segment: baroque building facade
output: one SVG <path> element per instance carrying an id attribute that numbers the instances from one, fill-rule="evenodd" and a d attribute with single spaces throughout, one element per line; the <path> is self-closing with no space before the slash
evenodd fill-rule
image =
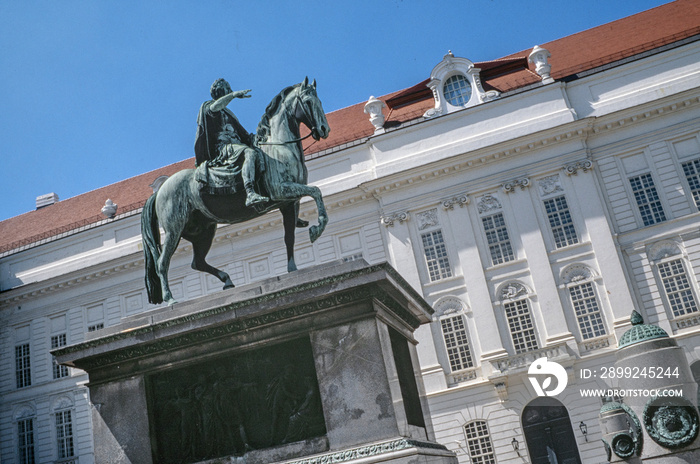
<path id="1" fill-rule="evenodd" d="M 422 84 L 328 114 L 332 137 L 306 146 L 310 182 L 322 189 L 331 220 L 324 235 L 312 245 L 303 231 L 297 237 L 296 262 L 301 268 L 335 260 L 363 258 L 370 263 L 388 261 L 434 308 L 433 320 L 416 331 L 421 369 L 436 439 L 456 453 L 460 463 L 547 463 L 554 452 L 560 464 L 606 462 L 597 415 L 616 379 L 581 375 L 614 365 L 618 339 L 629 327 L 633 308 L 671 335 L 684 350 L 694 374 L 700 373 L 700 9 L 691 1 L 679 1 L 491 62 L 477 63 L 447 53 Z M 98 336 L 100 331 L 151 309 L 144 290 L 139 208 L 164 177 L 194 164 L 190 159 L 0 223 L 0 385 L 0 461 L 4 463 L 53 462 L 93 463 L 92 423 L 86 373 L 54 364 L 50 350 Z M 287 272 L 280 215 L 270 213 L 249 223 L 219 227 L 209 262 L 227 271 L 237 286 Z M 183 240 L 171 264 L 170 281 L 176 299 L 183 301 L 222 291 L 218 279 L 190 270 L 191 246 Z M 557 397 L 541 398 L 528 378 L 529 365 L 543 356 L 565 367 L 569 384 Z M 314 220 L 311 203 L 302 203 L 301 218 Z M 116 213 L 99 214 L 106 201 L 117 205 Z M 590 396 L 584 389 L 604 390 Z"/>

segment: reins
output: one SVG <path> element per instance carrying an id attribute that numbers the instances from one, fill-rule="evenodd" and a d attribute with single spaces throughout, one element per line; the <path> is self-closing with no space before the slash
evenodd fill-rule
<path id="1" fill-rule="evenodd" d="M 279 145 L 277 146 L 291 144 L 300 142 L 306 139 L 311 136 L 316 128 L 317 127 L 313 126 L 309 134 L 303 137 L 296 138 L 288 141 L 280 142 L 258 142 L 257 145 Z M 302 101 L 298 91 L 296 97 L 298 103 L 300 104 L 303 112 L 306 119 L 310 121 L 311 119 L 310 115 L 307 113 L 306 108 Z"/>

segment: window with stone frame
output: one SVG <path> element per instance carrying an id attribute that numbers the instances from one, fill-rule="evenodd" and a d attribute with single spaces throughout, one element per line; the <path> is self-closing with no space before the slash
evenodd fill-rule
<path id="1" fill-rule="evenodd" d="M 551 232 L 552 232 L 556 248 L 561 248 L 578 243 L 578 238 L 565 196 L 563 195 L 553 198 L 544 200 L 544 204 Z"/>
<path id="2" fill-rule="evenodd" d="M 489 253 L 492 265 L 500 264 L 514 260 L 515 256 L 506 225 L 503 213 L 497 213 L 488 216 L 482 217 L 482 222 L 489 249 Z"/>
<path id="3" fill-rule="evenodd" d="M 562 280 L 566 287 L 582 340 L 589 340 L 607 335 L 604 317 L 597 289 L 594 280 L 596 275 L 593 270 L 586 265 L 580 263 L 567 266 L 562 273 Z"/>
<path id="4" fill-rule="evenodd" d="M 35 464 L 34 418 L 25 418 L 17 421 L 17 436 L 18 440 L 17 445 L 17 455 L 19 464 Z"/>
<path id="5" fill-rule="evenodd" d="M 23 388 L 31 385 L 31 372 L 30 349 L 29 343 L 25 343 L 20 345 L 15 346 L 15 359 L 16 367 L 15 371 L 16 377 L 16 388 Z"/>
<path id="6" fill-rule="evenodd" d="M 443 317 L 440 319 L 440 323 L 450 365 L 451 372 L 454 372 L 474 367 L 473 361 L 469 344 L 469 340 L 464 316 L 460 314 Z"/>
<path id="7" fill-rule="evenodd" d="M 594 287 L 593 282 L 590 281 L 570 286 L 568 290 L 581 334 L 583 340 L 599 337 L 606 335 L 606 330 L 598 299 Z"/>
<path id="8" fill-rule="evenodd" d="M 466 440 L 466 446 L 472 464 L 496 464 L 495 452 L 486 421 L 482 420 L 476 420 L 465 424 L 464 429 Z"/>
<path id="9" fill-rule="evenodd" d="M 67 366 L 59 365 L 54 358 L 53 361 L 53 379 L 58 379 L 69 376 L 69 371 Z M 53 350 L 67 345 L 66 333 L 51 336 L 51 349 Z"/>
<path id="10" fill-rule="evenodd" d="M 698 311 L 698 305 L 696 297 L 682 258 L 679 258 L 670 260 L 659 262 L 657 266 L 659 275 L 661 279 L 666 298 L 674 317 L 681 317 Z"/>
<path id="11" fill-rule="evenodd" d="M 56 436 L 57 442 L 57 451 L 58 459 L 62 459 L 69 458 L 74 456 L 74 438 L 72 417 L 71 410 L 62 410 L 55 413 Z"/>
<path id="12" fill-rule="evenodd" d="M 644 225 L 648 226 L 666 221 L 666 218 L 661 201 L 654 183 L 651 173 L 646 173 L 629 179 L 632 190 Z"/>
<path id="13" fill-rule="evenodd" d="M 700 210 L 700 159 L 697 159 L 682 163 L 682 167 L 687 181 L 690 187 L 691 193 L 693 197 L 696 208 Z"/>
<path id="14" fill-rule="evenodd" d="M 516 301 L 505 302 L 504 305 L 509 331 L 511 336 L 515 352 L 517 354 L 539 349 L 535 328 L 530 309 L 529 304 L 527 299 L 524 298 Z"/>
<path id="15" fill-rule="evenodd" d="M 431 282 L 450 277 L 452 276 L 452 271 L 448 256 L 444 238 L 441 230 L 436 230 L 421 234 L 421 239 L 423 248 L 424 256 L 428 270 L 429 276 Z"/>

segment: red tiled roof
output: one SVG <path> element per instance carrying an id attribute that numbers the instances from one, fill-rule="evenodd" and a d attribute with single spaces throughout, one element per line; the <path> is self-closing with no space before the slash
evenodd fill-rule
<path id="1" fill-rule="evenodd" d="M 671 3 L 607 24 L 540 45 L 551 52 L 552 78 L 560 79 L 602 66 L 700 34 L 700 3 L 696 0 L 677 0 Z M 195 165 L 192 158 L 110 185 L 0 222 L 0 254 L 104 220 L 99 211 L 108 197 L 119 205 L 119 214 L 139 209 L 151 193 L 150 184 L 159 176 L 168 175 Z M 328 114 L 327 118 L 332 129 L 329 138 L 319 141 L 307 140 L 304 145 L 306 155 L 320 152 L 371 136 L 374 132 L 362 102 Z M 526 62 L 531 50 L 525 50 L 494 61 L 474 64 L 482 70 L 482 82 L 485 88 L 506 92 L 539 82 L 540 78 L 534 71 L 533 65 Z M 390 128 L 421 117 L 433 104 L 426 80 L 406 89 L 379 98 L 389 106 L 385 127 Z"/>

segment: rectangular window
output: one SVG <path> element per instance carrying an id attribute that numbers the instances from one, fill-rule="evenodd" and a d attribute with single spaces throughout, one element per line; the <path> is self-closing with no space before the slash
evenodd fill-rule
<path id="1" fill-rule="evenodd" d="M 673 313 L 675 317 L 679 317 L 691 313 L 698 311 L 697 303 L 694 295 L 681 258 L 659 264 L 659 271 L 663 284 L 664 289 Z"/>
<path id="2" fill-rule="evenodd" d="M 21 420 L 17 423 L 18 441 L 18 455 L 20 464 L 35 464 L 34 441 L 34 418 Z"/>
<path id="3" fill-rule="evenodd" d="M 452 273 L 442 233 L 440 230 L 427 233 L 421 235 L 425 257 L 431 281 L 436 281 L 445 278 L 451 277 Z"/>
<path id="4" fill-rule="evenodd" d="M 441 319 L 441 325 L 449 359 L 451 370 L 452 372 L 473 367 L 473 364 L 469 346 L 467 333 L 463 316 L 459 315 Z"/>
<path id="5" fill-rule="evenodd" d="M 69 409 L 64 411 L 60 411 L 56 413 L 56 432 L 57 442 L 58 458 L 61 459 L 68 458 L 74 456 L 73 433 L 71 412 Z"/>
<path id="6" fill-rule="evenodd" d="M 526 299 L 522 299 L 514 302 L 509 302 L 504 304 L 506 314 L 509 328 L 513 342 L 516 354 L 538 349 L 539 348 L 535 332 L 535 328 L 531 316 L 528 303 Z"/>
<path id="7" fill-rule="evenodd" d="M 593 286 L 592 282 L 588 282 L 583 284 L 575 286 L 569 288 L 571 299 L 581 332 L 583 340 L 605 335 L 606 331 L 598 303 Z"/>
<path id="8" fill-rule="evenodd" d="M 16 388 L 23 388 L 31 385 L 30 348 L 29 343 L 15 346 L 16 376 Z"/>
<path id="9" fill-rule="evenodd" d="M 467 446 L 472 464 L 496 464 L 494 449 L 487 426 L 486 421 L 480 420 L 465 425 L 465 432 L 467 440 Z"/>
<path id="10" fill-rule="evenodd" d="M 58 365 L 54 358 L 53 365 L 53 378 L 56 379 L 67 377 L 69 374 L 68 366 Z M 67 343 L 66 334 L 59 334 L 51 337 L 51 350 L 56 349 L 66 345 Z"/>
<path id="11" fill-rule="evenodd" d="M 492 265 L 495 265 L 514 260 L 515 258 L 506 227 L 504 218 L 502 213 L 498 213 L 493 215 L 481 218 L 483 225 L 489 248 Z"/>
<path id="12" fill-rule="evenodd" d="M 630 179 L 631 186 L 644 224 L 646 226 L 652 225 L 666 220 L 665 214 L 653 180 L 651 174 L 647 173 Z"/>
<path id="13" fill-rule="evenodd" d="M 696 159 L 682 164 L 683 170 L 691 190 L 696 207 L 700 210 L 700 159 Z"/>
<path id="14" fill-rule="evenodd" d="M 544 203 L 551 230 L 553 234 L 556 248 L 561 248 L 570 245 L 578 243 L 578 239 L 565 197 L 561 196 L 556 198 L 545 200 Z"/>

